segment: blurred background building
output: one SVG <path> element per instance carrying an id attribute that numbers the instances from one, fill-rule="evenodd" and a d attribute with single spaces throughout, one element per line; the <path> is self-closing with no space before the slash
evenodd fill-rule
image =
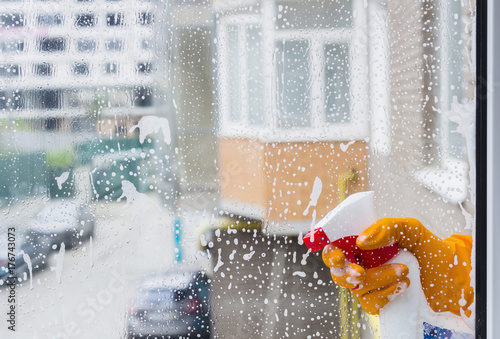
<path id="1" fill-rule="evenodd" d="M 166 116 L 165 100 L 160 88 L 166 73 L 167 64 L 158 62 L 160 56 L 166 52 L 165 31 L 160 28 L 163 21 L 161 17 L 155 20 L 155 3 L 140 1 L 103 1 L 3 1 L 0 16 L 0 105 L 5 131 L 1 134 L 4 157 L 11 151 L 20 153 L 17 167 L 24 168 L 23 162 L 35 162 L 41 170 L 37 177 L 42 176 L 45 166 L 74 167 L 75 162 L 90 163 L 90 156 L 98 153 L 97 148 L 109 153 L 109 145 L 103 145 L 102 140 L 119 139 L 137 139 L 137 133 L 129 133 L 130 128 L 146 115 Z M 17 178 L 28 186 L 42 191 L 46 189 L 43 178 L 34 183 L 28 176 L 36 177 L 33 173 L 27 173 Z M 120 145 L 125 149 L 139 145 L 129 140 Z M 7 192 L 7 186 L 14 181 L 6 179 L 7 183 L 2 184 Z M 37 156 L 32 152 L 41 152 L 46 154 Z M 87 155 L 75 150 L 87 150 Z M 95 145 L 97 139 L 101 140 L 100 146 Z M 10 126 L 17 130 L 12 134 Z"/>

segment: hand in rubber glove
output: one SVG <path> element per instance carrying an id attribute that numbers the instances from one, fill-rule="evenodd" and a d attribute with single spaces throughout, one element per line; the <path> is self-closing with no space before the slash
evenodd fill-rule
<path id="1" fill-rule="evenodd" d="M 357 264 L 348 262 L 343 252 L 332 244 L 328 244 L 323 251 L 323 259 L 326 265 L 330 267 L 333 281 L 340 286 L 349 288 L 353 294 L 357 297 L 362 307 L 367 313 L 375 315 L 379 314 L 379 310 L 383 307 L 398 294 L 404 291 L 410 285 L 410 280 L 406 277 L 408 273 L 408 269 L 406 265 L 400 264 L 388 264 L 373 268 L 367 269 Z"/>
<path id="2" fill-rule="evenodd" d="M 420 269 L 420 278 L 423 291 L 430 306 L 436 312 L 450 311 L 458 315 L 463 311 L 466 316 L 470 318 L 471 312 L 468 308 L 474 300 L 474 292 L 470 284 L 472 237 L 467 235 L 453 235 L 445 239 L 437 237 L 424 227 L 418 220 L 411 218 L 384 218 L 379 220 L 360 234 L 355 242 L 362 250 L 374 249 L 397 243 L 399 247 L 407 249 L 415 255 L 418 261 Z"/>
<path id="3" fill-rule="evenodd" d="M 443 240 L 433 234 L 423 226 L 418 220 L 410 218 L 385 218 L 379 220 L 359 235 L 356 242 L 359 247 L 366 250 L 379 248 L 396 243 L 401 247 L 411 251 L 417 258 L 420 268 L 420 277 L 423 291 L 430 306 L 436 312 L 450 311 L 458 315 L 463 311 L 466 316 L 470 316 L 471 312 L 468 308 L 474 300 L 474 294 L 470 281 L 472 238 L 466 235 L 453 235 Z M 330 244 L 323 250 L 323 259 L 326 265 L 331 267 L 333 281 L 339 285 L 349 288 L 358 298 L 363 309 L 371 314 L 378 314 L 380 309 L 386 305 L 397 293 L 404 291 L 410 282 L 406 277 L 409 269 L 403 264 L 390 264 L 366 270 L 359 265 L 347 262 L 341 250 Z"/>

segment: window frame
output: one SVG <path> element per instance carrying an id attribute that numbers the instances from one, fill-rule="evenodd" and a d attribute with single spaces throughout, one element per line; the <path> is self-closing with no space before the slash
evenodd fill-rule
<path id="1" fill-rule="evenodd" d="M 369 129 L 368 66 L 367 46 L 361 42 L 367 33 L 367 10 L 363 8 L 362 1 L 353 0 L 353 11 L 358 14 L 353 16 L 353 24 L 352 28 L 322 29 L 275 29 L 269 16 L 274 16 L 275 2 L 265 2 L 262 15 L 257 14 L 241 13 L 225 15 L 220 18 L 216 29 L 219 59 L 218 93 L 220 122 L 218 132 L 219 137 L 232 137 L 255 138 L 265 142 L 290 141 L 309 141 L 314 140 L 335 141 L 361 140 L 368 137 Z M 311 69 L 312 81 L 323 86 L 325 73 L 322 67 L 324 46 L 329 43 L 349 43 L 350 69 L 350 97 L 356 97 L 358 100 L 349 100 L 351 118 L 349 123 L 325 125 L 326 115 L 324 111 L 324 93 L 309 93 L 309 97 L 314 98 L 321 97 L 321 99 L 312 100 L 310 105 L 311 127 L 288 129 L 279 128 L 277 122 L 278 116 L 276 76 L 276 70 L 273 65 L 275 43 L 285 39 L 303 40 L 307 39 L 315 50 L 309 53 L 308 58 L 312 60 Z M 229 26 L 237 26 L 239 30 L 239 41 L 246 41 L 244 32 L 248 26 L 260 26 L 262 30 L 263 58 L 263 74 L 272 74 L 264 78 L 264 116 L 262 125 L 249 126 L 248 109 L 243 96 L 241 119 L 235 123 L 230 120 L 229 104 L 229 78 L 231 74 L 227 67 L 228 53 L 227 43 L 228 39 L 228 30 Z M 240 92 L 245 94 L 246 82 L 246 58 L 243 57 L 242 73 Z M 322 114 L 315 114 L 320 109 Z"/>
<path id="2" fill-rule="evenodd" d="M 461 105 L 461 109 L 470 111 L 471 116 L 475 108 L 473 99 L 464 104 L 457 101 L 457 98 L 450 95 L 450 52 L 451 44 L 448 30 L 440 30 L 437 42 L 440 48 L 436 53 L 440 69 L 438 73 L 440 86 L 435 94 L 442 101 L 432 106 L 435 113 L 435 123 L 432 133 L 435 134 L 433 138 L 435 157 L 433 163 L 427 165 L 422 169 L 418 170 L 413 174 L 416 180 L 442 198 L 452 204 L 461 204 L 471 197 L 471 184 L 475 179 L 469 176 L 469 169 L 474 172 L 474 162 L 472 145 L 468 145 L 464 135 L 461 144 L 464 153 L 461 159 L 455 157 L 450 154 L 451 142 L 451 133 L 458 133 L 450 131 L 452 122 L 445 114 Z M 448 27 L 450 18 L 445 15 L 449 12 L 448 0 L 438 0 L 440 5 L 437 11 L 441 21 Z M 461 69 L 461 84 L 460 88 L 463 93 L 466 82 L 466 73 L 474 70 Z M 459 48 L 462 53 L 461 57 L 465 60 L 467 44 L 465 40 Z M 460 29 L 463 40 L 465 38 L 463 25 Z M 456 19 L 463 24 L 463 15 Z"/>

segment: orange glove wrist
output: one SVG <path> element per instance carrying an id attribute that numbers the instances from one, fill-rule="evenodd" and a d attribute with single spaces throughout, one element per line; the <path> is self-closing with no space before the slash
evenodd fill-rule
<path id="1" fill-rule="evenodd" d="M 442 239 L 436 236 L 422 225 L 418 220 L 411 218 L 382 218 L 359 235 L 357 239 L 357 245 L 363 249 L 374 249 L 396 243 L 401 247 L 411 251 L 417 258 L 420 268 L 420 278 L 423 291 L 430 306 L 436 312 L 450 311 L 457 315 L 464 314 L 469 317 L 472 312 L 468 309 L 474 299 L 474 292 L 470 284 L 472 237 L 467 235 L 454 235 L 446 239 Z"/>
<path id="2" fill-rule="evenodd" d="M 409 286 L 410 282 L 407 277 L 408 269 L 405 265 L 399 264 L 389 264 L 369 269 L 366 269 L 359 265 L 347 261 L 342 251 L 331 243 L 323 249 L 323 259 L 326 265 L 330 267 L 332 279 L 337 285 L 348 288 L 358 299 L 363 309 L 370 314 L 379 314 L 379 310 L 392 300 L 397 294 L 402 292 Z"/>

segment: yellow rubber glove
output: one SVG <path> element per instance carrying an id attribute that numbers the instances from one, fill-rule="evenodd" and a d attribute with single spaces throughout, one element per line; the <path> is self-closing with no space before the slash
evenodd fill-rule
<path id="1" fill-rule="evenodd" d="M 474 300 L 474 292 L 470 282 L 472 237 L 467 235 L 453 235 L 445 239 L 437 237 L 424 227 L 418 220 L 411 218 L 384 218 L 379 220 L 360 234 L 357 239 L 356 243 L 361 249 L 370 250 L 383 247 L 397 243 L 399 247 L 407 249 L 415 255 L 419 263 L 422 289 L 431 308 L 437 312 L 449 311 L 458 315 L 464 314 L 470 318 L 471 312 L 468 308 Z M 367 270 L 361 266 L 347 261 L 341 250 L 330 244 L 323 249 L 323 259 L 326 265 L 330 267 L 333 281 L 340 286 L 349 288 L 358 299 L 364 310 L 370 314 L 376 314 L 399 293 L 403 292 L 409 285 L 408 268 L 401 264 L 389 264 Z"/>
<path id="2" fill-rule="evenodd" d="M 330 267 L 332 279 L 337 285 L 348 288 L 358 299 L 363 309 L 368 313 L 374 315 L 379 314 L 379 310 L 392 300 L 396 295 L 404 291 L 410 285 L 410 280 L 406 277 L 408 273 L 408 269 L 406 265 L 400 264 L 388 264 L 373 268 L 367 269 L 357 264 L 348 262 L 340 249 L 329 243 L 323 250 L 323 260 L 326 265 Z"/>
<path id="3" fill-rule="evenodd" d="M 435 312 L 442 312 L 449 311 L 458 315 L 464 314 L 470 318 L 471 312 L 468 308 L 474 300 L 474 291 L 470 284 L 472 237 L 467 235 L 453 235 L 445 239 L 437 237 L 423 226 L 418 220 L 411 218 L 384 218 L 379 220 L 360 234 L 355 242 L 362 250 L 375 249 L 397 243 L 399 247 L 407 249 L 415 255 L 418 261 L 420 269 L 420 278 L 423 291 L 430 306 Z"/>

